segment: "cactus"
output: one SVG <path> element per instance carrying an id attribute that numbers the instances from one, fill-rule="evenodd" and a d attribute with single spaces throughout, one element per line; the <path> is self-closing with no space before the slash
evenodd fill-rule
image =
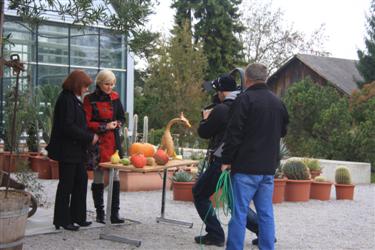
<path id="1" fill-rule="evenodd" d="M 317 182 L 327 182 L 327 179 L 323 176 L 318 176 L 316 177 L 315 177 L 314 181 Z"/>
<path id="2" fill-rule="evenodd" d="M 125 155 L 123 156 L 127 156 L 128 155 L 127 151 L 129 147 L 129 140 L 130 142 L 128 135 L 129 137 L 128 128 L 125 126 L 124 125 L 123 132 L 123 136 L 124 138 L 123 143 L 124 151 Z"/>
<path id="3" fill-rule="evenodd" d="M 288 161 L 284 164 L 283 169 L 283 171 L 285 175 L 288 179 L 297 180 L 308 180 L 310 177 L 309 171 L 307 167 L 300 161 Z"/>
<path id="4" fill-rule="evenodd" d="M 344 166 L 340 166 L 336 168 L 335 175 L 335 180 L 337 184 L 351 184 L 351 176 L 350 172 L 348 168 Z"/>
<path id="5" fill-rule="evenodd" d="M 147 143 L 148 141 L 148 117 L 146 116 L 144 116 L 143 129 L 143 143 Z"/>
<path id="6" fill-rule="evenodd" d="M 193 179 L 192 175 L 184 171 L 180 171 L 176 172 L 173 176 L 172 179 L 174 182 L 191 182 Z"/>
<path id="7" fill-rule="evenodd" d="M 321 169 L 322 169 L 318 160 L 314 159 L 305 158 L 301 161 L 309 168 L 310 171 L 321 171 Z"/>
<path id="8" fill-rule="evenodd" d="M 133 124 L 132 142 L 132 144 L 136 142 L 137 142 L 137 138 L 138 122 L 138 116 L 139 115 L 135 114 L 133 120 L 134 121 Z"/>

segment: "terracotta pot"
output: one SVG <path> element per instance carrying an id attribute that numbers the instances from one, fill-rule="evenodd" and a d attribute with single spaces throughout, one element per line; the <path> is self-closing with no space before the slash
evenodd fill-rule
<path id="1" fill-rule="evenodd" d="M 22 153 L 18 154 L 14 152 L 12 155 L 12 159 L 10 161 L 10 152 L 8 151 L 4 152 L 3 152 L 2 158 L 3 164 L 3 170 L 8 172 L 8 168 L 10 172 L 16 172 L 17 168 L 21 162 L 27 162 L 28 164 L 28 154 Z"/>
<path id="2" fill-rule="evenodd" d="M 313 181 L 311 185 L 310 195 L 310 199 L 327 200 L 331 199 L 330 198 L 331 189 L 332 183 L 330 182 L 315 182 Z"/>
<path id="3" fill-rule="evenodd" d="M 49 162 L 51 170 L 51 179 L 59 179 L 59 165 L 57 161 L 50 159 L 49 158 Z"/>
<path id="4" fill-rule="evenodd" d="M 214 194 L 210 196 L 210 200 L 212 203 L 213 208 L 218 207 L 216 206 L 215 195 L 217 193 L 214 193 Z M 221 188 L 218 192 L 217 197 L 218 200 L 220 196 L 221 196 L 222 192 Z M 223 205 L 223 204 L 221 201 L 219 205 L 221 208 Z"/>
<path id="5" fill-rule="evenodd" d="M 196 182 L 173 182 L 173 198 L 174 200 L 185 201 L 193 201 L 193 199 L 192 188 L 195 183 Z"/>
<path id="6" fill-rule="evenodd" d="M 29 156 L 29 161 L 30 167 L 33 172 L 38 172 L 38 156 Z"/>
<path id="7" fill-rule="evenodd" d="M 320 175 L 321 173 L 321 171 L 319 170 L 310 170 L 311 179 L 314 180 L 315 178 L 316 177 Z"/>
<path id="8" fill-rule="evenodd" d="M 51 179 L 51 174 L 50 159 L 46 157 L 42 156 L 36 156 L 35 158 L 38 171 L 38 178 L 43 179 Z"/>
<path id="9" fill-rule="evenodd" d="M 345 199 L 349 200 L 353 200 L 354 192 L 355 185 L 349 184 L 335 184 L 336 194 L 336 199 L 338 200 Z"/>
<path id="10" fill-rule="evenodd" d="M 288 179 L 287 182 L 285 190 L 285 201 L 299 202 L 303 202 L 308 201 L 310 196 L 311 180 L 292 180 Z"/>
<path id="11" fill-rule="evenodd" d="M 120 187 L 121 191 L 129 192 L 146 191 L 158 190 L 162 189 L 163 181 L 163 172 L 151 172 L 143 173 L 124 171 L 120 171 Z M 167 180 L 166 187 L 168 190 L 171 186 L 171 182 L 170 180 L 173 175 L 173 171 L 167 171 Z M 107 178 L 109 177 L 104 177 Z"/>
<path id="12" fill-rule="evenodd" d="M 285 191 L 286 183 L 287 179 L 283 178 L 284 179 L 274 179 L 274 188 L 273 192 L 272 203 L 280 203 L 284 201 L 285 195 Z"/>
<path id="13" fill-rule="evenodd" d="M 3 170 L 4 170 L 4 156 L 5 158 L 4 152 L 0 152 L 0 169 Z"/>

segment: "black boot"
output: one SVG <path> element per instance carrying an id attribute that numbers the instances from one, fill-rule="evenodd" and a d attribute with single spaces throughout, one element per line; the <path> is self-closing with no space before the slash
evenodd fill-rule
<path id="1" fill-rule="evenodd" d="M 120 203 L 120 182 L 118 181 L 114 181 L 113 184 L 112 200 L 111 213 L 111 223 L 113 224 L 117 224 L 124 223 L 125 221 L 124 219 L 119 217 Z"/>
<path id="2" fill-rule="evenodd" d="M 96 222 L 100 223 L 105 224 L 105 220 L 104 203 L 103 198 L 104 184 L 102 183 L 98 184 L 94 183 L 92 183 L 91 189 L 92 191 L 94 203 L 94 205 L 96 209 Z"/>

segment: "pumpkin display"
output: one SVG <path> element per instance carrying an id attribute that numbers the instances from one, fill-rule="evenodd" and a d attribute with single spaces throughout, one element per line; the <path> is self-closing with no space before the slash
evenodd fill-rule
<path id="1" fill-rule="evenodd" d="M 155 149 L 154 145 L 153 145 L 149 143 L 138 143 L 138 142 L 132 144 L 129 149 L 129 155 L 139 154 L 143 154 L 146 157 L 152 157 L 155 153 Z"/>
<path id="2" fill-rule="evenodd" d="M 164 165 L 168 163 L 169 159 L 169 157 L 167 153 L 163 150 L 162 149 L 158 149 L 154 156 L 154 158 L 157 164 L 160 165 Z"/>
<path id="3" fill-rule="evenodd" d="M 152 166 L 156 165 L 155 159 L 152 157 L 147 157 L 147 161 L 146 165 L 148 166 Z"/>
<path id="4" fill-rule="evenodd" d="M 142 154 L 135 154 L 131 156 L 131 162 L 134 167 L 138 168 L 142 168 L 146 165 L 147 161 L 146 157 Z"/>
<path id="5" fill-rule="evenodd" d="M 116 164 L 120 162 L 120 158 L 118 150 L 116 150 L 114 154 L 110 156 L 111 163 Z"/>

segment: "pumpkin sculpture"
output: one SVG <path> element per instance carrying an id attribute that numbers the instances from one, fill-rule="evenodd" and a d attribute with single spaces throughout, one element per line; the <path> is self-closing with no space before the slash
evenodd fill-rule
<path id="1" fill-rule="evenodd" d="M 135 154 L 142 154 L 146 157 L 153 157 L 153 156 L 155 153 L 155 148 L 152 144 L 148 143 L 134 143 L 130 146 L 129 151 L 129 155 L 131 155 L 131 156 Z"/>

